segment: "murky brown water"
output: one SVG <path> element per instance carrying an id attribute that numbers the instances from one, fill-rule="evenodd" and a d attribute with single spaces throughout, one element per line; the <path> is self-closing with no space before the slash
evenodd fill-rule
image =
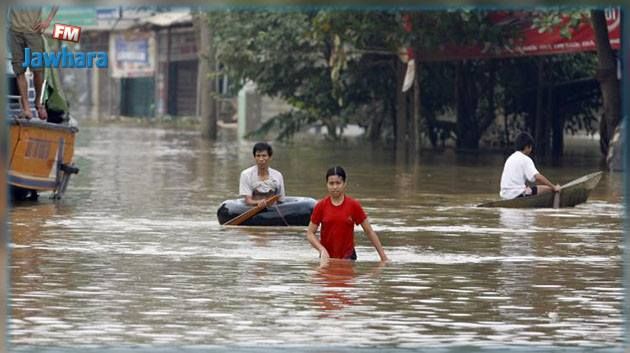
<path id="1" fill-rule="evenodd" d="M 44 195 L 39 203 L 21 204 L 10 211 L 11 249 L 10 341 L 15 348 L 90 345 L 184 345 L 277 347 L 284 346 L 389 347 L 427 347 L 465 345 L 494 348 L 506 345 L 604 347 L 618 346 L 623 342 L 622 223 L 621 174 L 606 174 L 585 205 L 563 210 L 511 210 L 474 208 L 477 203 L 497 198 L 503 155 L 455 156 L 449 153 L 427 155 L 415 166 L 396 164 L 387 152 L 359 145 L 327 146 L 317 143 L 277 144 L 272 165 L 284 173 L 289 195 L 319 197 L 325 195 L 324 172 L 333 163 L 347 167 L 350 194 L 362 202 L 392 261 L 379 267 L 376 254 L 362 233 L 357 233 L 359 262 L 335 263 L 321 270 L 316 253 L 307 242 L 303 231 L 292 229 L 224 229 L 217 223 L 216 210 L 221 201 L 237 194 L 238 173 L 252 163 L 250 142 L 237 142 L 227 137 L 216 143 L 205 142 L 193 133 L 134 128 L 82 128 L 75 154 L 81 173 L 72 180 L 65 199 L 56 205 Z M 562 168 L 540 166 L 540 170 L 552 179 L 563 183 L 597 169 L 597 155 L 579 153 L 566 159 Z"/>

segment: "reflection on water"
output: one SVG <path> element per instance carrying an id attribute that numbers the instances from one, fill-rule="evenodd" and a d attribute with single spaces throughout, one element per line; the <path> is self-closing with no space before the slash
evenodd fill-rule
<path id="1" fill-rule="evenodd" d="M 204 141 L 195 134 L 161 130 L 109 128 L 83 128 L 75 151 L 81 171 L 72 181 L 65 200 L 56 204 L 42 196 L 40 203 L 21 204 L 11 210 L 11 313 L 9 338 L 16 347 L 99 345 L 181 345 L 277 347 L 281 345 L 359 347 L 418 347 L 456 345 L 495 347 L 507 345 L 609 347 L 622 344 L 622 234 L 621 175 L 606 175 L 585 205 L 562 210 L 516 210 L 475 208 L 478 203 L 496 198 L 503 156 L 489 155 L 467 160 L 446 154 L 424 155 L 416 166 L 399 165 L 384 151 L 350 144 L 342 148 L 317 144 L 275 145 L 273 166 L 284 173 L 288 194 L 320 198 L 325 195 L 324 174 L 329 165 L 340 164 L 348 171 L 348 193 L 362 202 L 392 261 L 383 267 L 367 238 L 357 231 L 358 262 L 334 261 L 322 268 L 302 228 L 222 228 L 216 220 L 216 209 L 222 200 L 235 197 L 239 172 L 252 163 L 250 144 L 225 138 L 215 143 Z M 582 156 L 561 168 L 542 167 L 550 179 L 565 182 L 595 169 L 597 156 Z"/>
<path id="2" fill-rule="evenodd" d="M 511 209 L 499 208 L 500 223 L 504 228 L 516 230 L 525 233 L 529 232 L 534 224 L 535 218 L 535 210 Z"/>
<path id="3" fill-rule="evenodd" d="M 313 282 L 322 288 L 322 292 L 320 296 L 316 297 L 315 301 L 320 306 L 323 311 L 323 316 L 327 316 L 330 311 L 337 311 L 353 304 L 354 300 L 352 298 L 354 290 L 355 283 L 353 283 L 357 275 L 352 261 L 331 259 L 326 265 L 319 267 L 314 278 Z"/>

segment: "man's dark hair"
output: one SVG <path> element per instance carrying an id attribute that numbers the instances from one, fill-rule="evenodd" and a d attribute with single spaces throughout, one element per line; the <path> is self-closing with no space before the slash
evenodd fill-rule
<path id="1" fill-rule="evenodd" d="M 528 146 L 534 146 L 534 140 L 532 136 L 529 133 L 525 132 L 521 132 L 516 138 L 514 144 L 515 149 L 518 151 L 522 151 Z"/>
<path id="2" fill-rule="evenodd" d="M 328 181 L 328 177 L 331 176 L 335 175 L 340 177 L 345 183 L 346 179 L 346 174 L 344 169 L 340 166 L 337 166 L 329 168 L 326 174 L 326 182 Z"/>
<path id="3" fill-rule="evenodd" d="M 253 148 L 253 155 L 255 156 L 257 151 L 258 152 L 267 151 L 269 156 L 271 157 L 273 153 L 272 147 L 269 144 L 265 142 L 259 142 L 255 144 Z"/>

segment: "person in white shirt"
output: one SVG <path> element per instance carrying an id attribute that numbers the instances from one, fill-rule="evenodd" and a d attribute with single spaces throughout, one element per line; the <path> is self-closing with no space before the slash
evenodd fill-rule
<path id="1" fill-rule="evenodd" d="M 280 202 L 285 196 L 285 188 L 282 174 L 278 171 L 269 167 L 272 157 L 273 151 L 271 146 L 264 142 L 259 142 L 254 145 L 253 150 L 253 154 L 256 165 L 242 171 L 240 175 L 239 191 L 239 195 L 244 197 L 245 203 L 252 206 L 267 206 L 265 199 L 275 195 L 280 195 Z"/>
<path id="2" fill-rule="evenodd" d="M 501 178 L 500 187 L 500 197 L 503 199 L 511 199 L 539 194 L 549 192 L 560 192 L 560 186 L 552 183 L 536 169 L 533 161 L 529 156 L 533 150 L 534 141 L 531 135 L 526 132 L 522 132 L 516 137 L 515 144 L 516 151 L 506 160 Z M 529 187 L 528 183 L 532 184 Z"/>

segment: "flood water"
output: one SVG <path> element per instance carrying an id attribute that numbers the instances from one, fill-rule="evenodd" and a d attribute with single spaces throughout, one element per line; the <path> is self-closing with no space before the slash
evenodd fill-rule
<path id="1" fill-rule="evenodd" d="M 298 140 L 290 144 L 276 144 L 272 166 L 283 172 L 288 196 L 325 197 L 324 173 L 334 163 L 344 166 L 348 174 L 348 194 L 361 201 L 392 262 L 382 265 L 362 231 L 356 231 L 358 262 L 334 262 L 322 269 L 302 229 L 226 229 L 219 225 L 215 214 L 220 202 L 237 195 L 239 171 L 253 164 L 250 142 L 237 142 L 227 134 L 215 143 L 202 140 L 197 133 L 156 129 L 109 127 L 81 128 L 74 156 L 81 172 L 71 180 L 65 199 L 55 203 L 42 194 L 39 202 L 18 204 L 10 212 L 10 313 L 8 337 L 12 347 L 35 351 L 52 347 L 167 347 L 171 346 L 238 347 L 383 347 L 396 348 L 468 346 L 486 348 L 510 346 L 606 348 L 619 347 L 623 341 L 623 225 L 622 174 L 605 174 L 587 203 L 571 209 L 549 210 L 481 209 L 474 205 L 498 198 L 498 185 L 504 156 L 499 154 L 478 156 L 428 152 L 415 164 L 397 164 L 388 152 L 355 143 L 334 146 Z M 586 152 L 569 153 L 561 167 L 537 165 L 552 181 L 563 183 L 597 170 L 597 142 Z"/>

